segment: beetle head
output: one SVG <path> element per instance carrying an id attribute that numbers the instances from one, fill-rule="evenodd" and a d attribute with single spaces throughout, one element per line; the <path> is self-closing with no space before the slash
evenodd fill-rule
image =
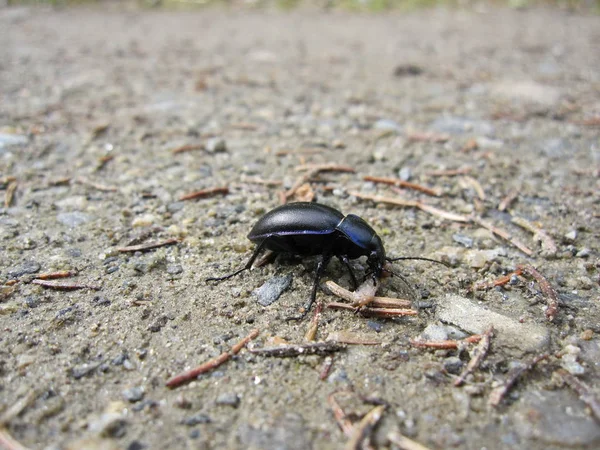
<path id="1" fill-rule="evenodd" d="M 374 233 L 369 243 L 369 253 L 367 262 L 369 266 L 377 278 L 380 278 L 384 269 L 384 265 L 386 264 L 386 259 L 385 250 L 381 238 L 375 233 Z"/>

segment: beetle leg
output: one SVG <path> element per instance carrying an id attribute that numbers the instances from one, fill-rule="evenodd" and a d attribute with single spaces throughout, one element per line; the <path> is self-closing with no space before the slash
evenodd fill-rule
<path id="1" fill-rule="evenodd" d="M 316 273 L 310 297 L 308 301 L 304 306 L 301 314 L 297 316 L 292 316 L 284 319 L 288 321 L 296 320 L 300 320 L 304 318 L 311 309 L 312 305 L 315 301 L 320 279 L 321 279 L 326 268 L 331 258 L 331 255 L 327 253 L 328 254 L 323 254 L 317 265 Z"/>
<path id="2" fill-rule="evenodd" d="M 348 270 L 350 274 L 353 285 L 353 289 L 356 290 L 358 287 L 358 283 L 356 277 L 347 257 L 348 256 L 342 255 L 337 255 L 337 258 L 345 265 Z"/>
<path id="3" fill-rule="evenodd" d="M 220 277 L 210 277 L 205 280 L 206 282 L 211 281 L 221 281 L 226 280 L 235 276 L 246 270 L 249 270 L 258 256 L 263 247 L 264 239 L 256 248 L 248 261 L 245 266 L 238 270 L 230 274 Z"/>

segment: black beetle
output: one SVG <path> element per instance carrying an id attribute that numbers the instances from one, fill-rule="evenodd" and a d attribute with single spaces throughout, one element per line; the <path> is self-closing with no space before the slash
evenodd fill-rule
<path id="1" fill-rule="evenodd" d="M 329 262 L 334 255 L 348 268 L 355 288 L 357 284 L 356 279 L 348 260 L 366 256 L 372 277 L 380 278 L 384 271 L 392 272 L 384 268 L 386 261 L 395 261 L 403 259 L 417 259 L 440 263 L 439 261 L 417 257 L 404 257 L 392 259 L 386 256 L 382 240 L 368 223 L 358 216 L 351 214 L 345 216 L 335 209 L 318 203 L 300 202 L 282 205 L 266 213 L 254 226 L 247 237 L 258 245 L 244 267 L 228 275 L 209 278 L 205 281 L 223 281 L 251 268 L 261 250 L 267 249 L 277 253 L 287 253 L 303 256 L 311 256 L 320 255 L 310 299 L 305 306 L 302 315 L 290 319 L 301 319 L 310 309 L 315 300 L 319 282 Z"/>

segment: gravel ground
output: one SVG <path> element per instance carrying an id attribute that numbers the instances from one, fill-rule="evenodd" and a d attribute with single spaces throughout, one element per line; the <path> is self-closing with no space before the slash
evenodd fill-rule
<path id="1" fill-rule="evenodd" d="M 424 11 L 410 14 L 368 15 L 298 11 L 285 13 L 213 10 L 182 12 L 143 10 L 1 8 L 0 13 L 0 153 L 4 207 L 0 209 L 0 439 L 10 436 L 31 449 L 257 448 L 290 449 L 360 448 L 360 421 L 381 413 L 381 420 L 364 437 L 375 448 L 398 448 L 399 433 L 432 449 L 520 449 L 599 448 L 598 400 L 582 401 L 573 387 L 579 379 L 598 396 L 599 367 L 600 91 L 600 19 L 551 10 Z M 308 298 L 316 261 L 280 257 L 273 263 L 218 284 L 205 284 L 205 278 L 225 274 L 244 264 L 254 247 L 245 236 L 261 214 L 281 203 L 281 192 L 296 184 L 306 163 L 347 165 L 356 171 L 314 173 L 290 201 L 308 197 L 368 220 L 384 240 L 388 254 L 443 259 L 451 268 L 414 260 L 394 263 L 411 288 L 394 276 L 380 292 L 387 297 L 413 297 L 419 308 L 417 316 L 376 318 L 324 308 L 315 338 L 320 341 L 355 341 L 326 356 L 318 354 L 273 358 L 246 350 L 188 384 L 170 390 L 164 385 L 170 377 L 224 353 L 255 329 L 260 331 L 248 348 L 304 343 L 312 315 L 299 322 L 286 321 Z M 411 346 L 410 339 L 437 341 L 484 333 L 493 324 L 489 351 L 459 387 L 456 381 L 483 344 L 460 343 L 457 349 L 432 350 Z M 363 180 L 365 175 L 397 178 L 434 189 L 438 196 Z M 489 403 L 516 370 L 529 367 L 495 407 Z M 346 417 L 347 437 L 337 424 L 328 398 L 333 392 Z M 350 287 L 347 272 L 334 260 L 326 277 Z M 414 201 L 413 207 L 386 205 L 361 197 L 377 196 Z M 521 264 L 527 268 L 504 286 L 482 286 L 514 271 Z M 188 193 L 227 186 L 206 198 L 180 200 Z M 157 248 L 123 251 L 122 247 L 152 243 L 171 243 Z M 317 298 L 327 304 L 335 298 L 321 289 Z M 547 283 L 533 278 L 530 267 L 536 267 Z M 353 267 L 362 275 L 365 260 L 356 260 Z M 508 234 L 490 232 L 489 224 Z M 43 280 L 49 274 L 69 277 Z"/>

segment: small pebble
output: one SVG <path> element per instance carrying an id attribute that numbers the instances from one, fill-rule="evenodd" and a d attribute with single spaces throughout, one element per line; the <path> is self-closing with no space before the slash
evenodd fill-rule
<path id="1" fill-rule="evenodd" d="M 92 373 L 101 365 L 101 362 L 95 362 L 73 367 L 71 371 L 71 375 L 76 379 L 79 379 Z"/>
<path id="2" fill-rule="evenodd" d="M 172 275 L 179 274 L 183 272 L 183 269 L 181 265 L 179 264 L 169 264 L 166 269 L 167 273 Z"/>
<path id="3" fill-rule="evenodd" d="M 412 171 L 410 167 L 404 166 L 398 172 L 398 177 L 403 181 L 409 181 L 412 177 Z"/>
<path id="4" fill-rule="evenodd" d="M 461 373 L 464 364 L 461 359 L 455 356 L 452 356 L 445 359 L 443 364 L 446 371 L 451 374 L 457 374 Z"/>
<path id="5" fill-rule="evenodd" d="M 378 333 L 382 331 L 383 327 L 383 325 L 379 322 L 371 320 L 368 320 L 367 322 L 367 326 Z"/>
<path id="6" fill-rule="evenodd" d="M 206 151 L 210 152 L 211 153 L 217 153 L 226 152 L 227 148 L 226 141 L 220 138 L 210 138 L 206 143 L 205 147 Z"/>
<path id="7" fill-rule="evenodd" d="M 218 396 L 216 400 L 216 404 L 221 405 L 232 406 L 230 407 L 236 408 L 239 406 L 240 402 L 240 397 L 235 393 L 223 393 Z"/>
<path id="8" fill-rule="evenodd" d="M 200 413 L 199 413 L 192 416 L 186 418 L 182 420 L 181 424 L 188 426 L 194 426 L 199 424 L 203 424 L 210 423 L 211 421 L 210 417 L 204 414 Z"/>
<path id="9" fill-rule="evenodd" d="M 594 334 L 593 330 L 589 329 L 587 329 L 581 333 L 580 338 L 583 340 L 588 341 L 592 339 Z"/>
<path id="10" fill-rule="evenodd" d="M 259 288 L 253 291 L 254 296 L 258 297 L 257 302 L 263 306 L 268 306 L 277 301 L 283 292 L 291 285 L 292 279 L 292 273 L 285 276 L 275 276 L 268 280 Z"/>
<path id="11" fill-rule="evenodd" d="M 77 211 L 61 213 L 57 214 L 57 221 L 71 228 L 75 228 L 91 220 L 91 216 Z"/>
<path id="12" fill-rule="evenodd" d="M 464 247 L 471 248 L 473 245 L 473 239 L 467 236 L 462 234 L 457 233 L 452 236 L 453 240 L 458 243 L 464 246 Z"/>
<path id="13" fill-rule="evenodd" d="M 126 400 L 132 403 L 138 402 L 139 401 L 143 399 L 145 392 L 144 393 L 144 389 L 145 388 L 137 386 L 139 387 L 133 387 L 122 391 L 122 394 L 125 399 Z"/>

